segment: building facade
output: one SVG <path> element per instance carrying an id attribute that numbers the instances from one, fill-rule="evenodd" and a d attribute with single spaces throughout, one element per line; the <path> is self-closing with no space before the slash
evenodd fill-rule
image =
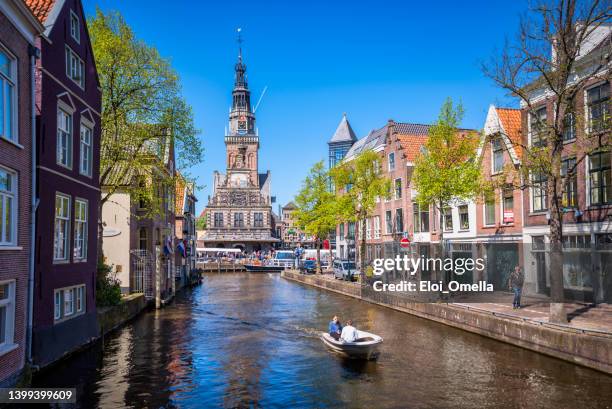
<path id="1" fill-rule="evenodd" d="M 147 165 L 139 169 L 127 170 L 117 166 L 109 180 L 113 181 L 113 187 L 102 186 L 102 195 L 106 195 L 111 188 L 113 192 L 111 199 L 106 202 L 102 211 L 104 230 L 103 250 L 106 263 L 112 266 L 119 280 L 123 293 L 141 293 L 158 308 L 166 304 L 173 298 L 176 289 L 175 278 L 175 220 L 176 204 L 175 200 L 176 188 L 175 184 L 174 149 L 171 135 L 152 137 L 143 149 L 143 159 L 148 155 Z M 152 135 L 165 135 L 166 133 L 151 129 Z"/>
<path id="2" fill-rule="evenodd" d="M 492 197 L 482 198 L 476 206 L 477 238 L 480 256 L 487 261 L 486 279 L 497 289 L 507 289 L 509 275 L 517 265 L 523 267 L 523 191 L 521 187 L 521 175 L 519 169 L 522 155 L 521 146 L 522 137 L 521 122 L 521 112 L 517 109 L 502 108 L 491 105 L 486 118 L 479 154 L 481 159 L 481 172 L 485 180 L 494 181 L 495 188 Z M 526 276 L 524 290 L 526 294 L 532 292 L 534 283 L 528 270 Z"/>
<path id="3" fill-rule="evenodd" d="M 175 278 L 177 283 L 177 287 L 192 283 L 196 278 L 194 274 L 196 258 L 196 231 L 195 208 L 197 200 L 194 191 L 194 184 L 186 181 L 184 177 L 177 172 L 175 199 Z"/>
<path id="4" fill-rule="evenodd" d="M 37 62 L 36 86 L 37 180 L 45 182 L 37 184 L 36 236 L 33 347 L 34 363 L 41 366 L 51 363 L 65 353 L 97 336 L 98 331 L 95 298 L 97 255 L 97 224 L 100 195 L 99 171 L 101 91 L 82 5 L 79 0 L 27 0 L 28 6 L 45 27 L 45 34 L 37 40 L 42 56 Z"/>
<path id="5" fill-rule="evenodd" d="M 589 302 L 612 302 L 612 186 L 611 165 L 612 161 L 611 118 L 611 89 L 609 52 L 612 39 L 612 23 L 599 26 L 582 45 L 576 64 L 576 75 L 573 81 L 584 81 L 570 112 L 562 112 L 564 123 L 561 176 L 566 176 L 563 192 L 563 284 L 566 299 Z M 523 236 L 526 249 L 524 256 L 526 266 L 533 266 L 532 279 L 535 283 L 535 292 L 550 294 L 549 261 L 546 252 L 550 241 L 549 236 L 550 201 L 546 191 L 548 180 L 533 171 L 523 195 L 523 205 L 525 210 Z M 534 86 L 530 91 L 530 108 L 525 103 L 521 104 L 523 144 L 531 148 L 546 142 L 541 132 L 554 120 L 556 97 L 545 87 Z"/>
<path id="6" fill-rule="evenodd" d="M 298 244 L 303 248 L 315 248 L 315 238 L 311 235 L 304 232 L 297 226 L 294 213 L 297 209 L 295 203 L 291 201 L 281 208 L 281 223 L 282 228 L 281 233 L 282 245 L 283 247 L 292 249 L 298 246 Z"/>
<path id="7" fill-rule="evenodd" d="M 33 96 L 35 72 L 34 66 L 36 38 L 44 29 L 41 23 L 35 18 L 22 0 L 0 1 L 0 91 L 4 98 L 0 98 L 0 387 L 14 385 L 21 374 L 29 354 L 28 342 L 31 318 L 31 286 L 30 288 L 31 257 L 33 253 L 32 232 L 33 222 L 32 215 L 33 203 L 32 199 L 33 175 L 32 168 L 35 142 L 33 114 L 35 109 Z"/>
<path id="8" fill-rule="evenodd" d="M 258 173 L 258 154 L 260 143 L 258 131 L 255 125 L 255 114 L 252 109 L 245 68 L 240 50 L 235 69 L 235 80 L 229 119 L 229 127 L 226 131 L 225 139 L 226 151 L 226 174 L 214 171 L 213 192 L 202 215 L 206 221 L 206 229 L 201 240 L 207 247 L 224 248 L 239 248 L 247 252 L 270 249 L 279 240 L 273 236 L 274 222 L 272 214 L 271 177 L 270 172 Z"/>

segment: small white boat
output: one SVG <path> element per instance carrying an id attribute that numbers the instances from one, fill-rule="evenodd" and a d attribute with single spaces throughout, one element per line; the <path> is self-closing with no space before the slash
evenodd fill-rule
<path id="1" fill-rule="evenodd" d="M 336 352 L 350 358 L 367 359 L 375 358 L 378 354 L 378 348 L 383 341 L 383 338 L 375 334 L 363 331 L 357 330 L 357 339 L 352 342 L 346 342 L 341 339 L 337 340 L 335 339 L 327 333 L 321 333 L 320 339 L 331 349 Z"/>

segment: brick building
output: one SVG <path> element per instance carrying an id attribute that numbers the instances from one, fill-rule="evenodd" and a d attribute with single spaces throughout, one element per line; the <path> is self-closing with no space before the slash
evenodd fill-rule
<path id="1" fill-rule="evenodd" d="M 192 182 L 187 182 L 184 177 L 177 172 L 175 192 L 175 274 L 178 287 L 192 282 L 195 278 L 192 274 L 195 269 L 196 251 L 196 246 L 195 205 L 197 201 L 194 190 L 196 188 Z"/>
<path id="2" fill-rule="evenodd" d="M 33 113 L 34 67 L 36 37 L 45 29 L 21 0 L 0 1 L 0 386 L 11 386 L 15 384 L 29 355 L 28 342 L 31 318 L 29 280 L 32 250 L 32 176 L 34 129 Z"/>
<path id="3" fill-rule="evenodd" d="M 33 347 L 34 363 L 40 366 L 46 365 L 98 335 L 95 296 L 97 253 L 97 224 L 100 195 L 99 172 L 101 91 L 82 5 L 79 0 L 26 0 L 27 5 L 45 27 L 44 35 L 37 40 L 42 56 L 37 62 L 36 86 L 37 179 L 45 182 L 37 184 L 36 236 Z"/>

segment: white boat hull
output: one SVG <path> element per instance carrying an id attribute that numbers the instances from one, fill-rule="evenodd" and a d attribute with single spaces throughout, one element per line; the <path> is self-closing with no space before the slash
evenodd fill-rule
<path id="1" fill-rule="evenodd" d="M 327 333 L 321 333 L 320 337 L 327 346 L 335 352 L 350 358 L 363 359 L 373 359 L 379 354 L 379 347 L 383 341 L 382 337 L 374 334 L 363 331 L 357 331 L 358 335 L 357 342 L 345 342 L 341 340 L 336 340 Z"/>

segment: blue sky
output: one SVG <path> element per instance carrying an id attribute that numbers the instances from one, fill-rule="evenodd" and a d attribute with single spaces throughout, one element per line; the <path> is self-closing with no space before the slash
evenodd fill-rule
<path id="1" fill-rule="evenodd" d="M 273 210 L 293 199 L 312 163 L 327 158 L 327 143 L 345 111 L 358 137 L 385 124 L 388 119 L 407 122 L 429 123 L 435 120 L 442 102 L 449 96 L 463 102 L 466 112 L 463 127 L 482 129 L 488 105 L 516 106 L 516 102 L 510 99 L 481 74 L 480 65 L 516 31 L 520 14 L 527 11 L 528 1 L 429 1 L 425 2 L 393 1 L 364 2 L 356 1 L 194 1 L 84 0 L 86 14 L 92 15 L 97 8 L 120 11 L 139 37 L 157 48 L 163 56 L 170 58 L 182 81 L 185 99 L 193 106 L 196 125 L 200 130 L 206 151 L 204 163 L 194 166 L 190 171 L 203 187 L 198 193 L 198 212 L 204 208 L 211 190 L 213 170 L 225 171 L 224 130 L 227 123 L 233 80 L 233 66 L 237 57 L 236 27 L 243 27 L 243 50 L 253 102 L 257 101 L 264 87 L 269 87 L 256 114 L 260 137 L 260 172 L 271 169 L 273 194 L 278 198 Z"/>

